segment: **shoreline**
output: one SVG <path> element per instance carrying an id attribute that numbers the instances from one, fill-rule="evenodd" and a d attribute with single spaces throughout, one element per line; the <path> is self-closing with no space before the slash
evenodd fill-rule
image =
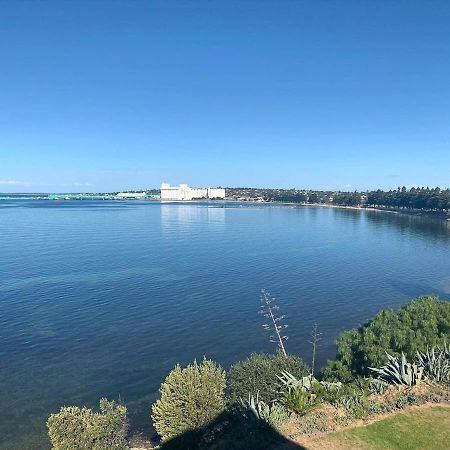
<path id="1" fill-rule="evenodd" d="M 231 202 L 238 203 L 271 204 L 278 205 L 302 207 L 315 207 L 330 208 L 381 212 L 395 214 L 433 218 L 450 222 L 450 212 L 446 213 L 442 211 L 423 210 L 411 209 L 401 209 L 393 207 L 371 206 L 352 206 L 317 203 L 303 203 L 293 202 L 271 201 L 244 200 L 240 200 L 228 198 L 222 199 L 204 199 L 182 200 L 139 199 L 119 199 L 111 198 L 98 200 L 94 198 L 90 199 L 58 199 L 58 201 L 117 201 L 121 202 L 128 201 L 149 201 L 169 204 L 198 203 L 205 203 L 209 202 L 214 203 L 222 202 L 227 203 Z M 1 201 L 52 200 L 56 200 L 43 197 L 18 197 L 13 196 L 9 197 L 0 198 L 0 203 Z"/>
<path id="2" fill-rule="evenodd" d="M 379 206 L 353 206 L 335 205 L 331 205 L 317 204 L 317 206 L 321 206 L 334 208 L 347 209 L 369 211 L 373 211 L 413 216 L 431 217 L 450 221 L 450 214 L 439 211 L 409 209 L 400 209 L 389 207 L 384 208 Z"/>
<path id="3" fill-rule="evenodd" d="M 295 206 L 304 207 L 318 207 L 327 208 L 344 209 L 366 211 L 371 211 L 413 216 L 433 218 L 446 221 L 450 221 L 450 213 L 446 213 L 439 211 L 407 209 L 398 209 L 390 207 L 385 208 L 378 206 L 351 206 L 316 203 L 279 202 L 278 201 L 258 202 L 249 200 L 248 203 L 272 204 L 277 205 Z M 236 200 L 224 200 L 227 201 L 238 201 Z M 247 201 L 241 201 L 242 203 L 246 203 Z"/>

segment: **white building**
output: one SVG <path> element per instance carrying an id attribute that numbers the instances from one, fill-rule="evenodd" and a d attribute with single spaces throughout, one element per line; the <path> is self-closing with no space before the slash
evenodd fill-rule
<path id="1" fill-rule="evenodd" d="M 210 199 L 215 198 L 219 198 L 223 199 L 225 196 L 225 189 L 221 188 L 192 188 L 185 184 L 181 184 L 178 186 L 172 186 L 168 183 L 161 183 L 161 200 L 176 200 L 183 201 L 188 200 L 208 198 Z"/>
<path id="2" fill-rule="evenodd" d="M 225 198 L 225 189 L 223 188 L 207 188 L 207 197 L 210 199 L 217 199 L 215 198 L 221 199 Z"/>

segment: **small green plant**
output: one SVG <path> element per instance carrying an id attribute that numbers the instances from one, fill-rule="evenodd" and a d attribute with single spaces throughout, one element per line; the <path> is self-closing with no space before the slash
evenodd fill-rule
<path id="1" fill-rule="evenodd" d="M 317 380 L 310 375 L 298 379 L 290 373 L 284 370 L 278 377 L 283 386 L 281 392 L 281 401 L 284 406 L 296 414 L 303 415 L 310 410 L 315 407 L 320 403 L 320 397 L 314 392 L 314 389 L 318 390 L 322 389 Z"/>
<path id="2" fill-rule="evenodd" d="M 248 397 L 246 400 L 240 399 L 238 410 L 243 418 L 250 421 L 261 421 L 277 426 L 281 425 L 289 416 L 285 408 L 280 405 L 275 403 L 270 406 L 259 398 L 259 394 L 253 395 L 248 393 Z"/>
<path id="3" fill-rule="evenodd" d="M 368 388 L 370 393 L 380 395 L 384 393 L 390 385 L 388 383 L 380 379 L 374 379 L 370 381 L 369 386 Z"/>
<path id="4" fill-rule="evenodd" d="M 126 439 L 127 429 L 127 410 L 125 406 L 106 399 L 100 399 L 100 412 L 96 412 L 89 408 L 69 407 L 62 407 L 59 412 L 50 416 L 47 422 L 48 433 L 52 446 L 52 450 L 127 450 L 129 447 Z"/>
<path id="5" fill-rule="evenodd" d="M 284 406 L 291 411 L 299 415 L 303 415 L 320 404 L 320 400 L 318 396 L 308 391 L 303 391 L 300 387 L 285 390 L 282 394 L 281 401 Z"/>
<path id="6" fill-rule="evenodd" d="M 377 378 L 390 384 L 413 386 L 420 382 L 423 376 L 423 367 L 407 362 L 405 355 L 402 351 L 401 358 L 392 356 L 386 352 L 388 359 L 388 363 L 384 366 L 380 368 L 369 368 L 379 376 Z"/>
<path id="7" fill-rule="evenodd" d="M 152 407 L 152 417 L 155 428 L 164 440 L 174 437 L 186 431 L 200 428 L 206 425 L 223 411 L 225 404 L 225 373 L 221 367 L 212 361 L 204 358 L 202 364 L 193 363 L 184 368 L 177 365 L 166 378 L 160 389 L 161 397 Z"/>
<path id="8" fill-rule="evenodd" d="M 341 389 L 343 385 L 343 383 L 341 382 L 335 382 L 321 381 L 320 384 L 324 390 L 324 391 L 329 392 L 339 392 Z"/>
<path id="9" fill-rule="evenodd" d="M 377 415 L 386 413 L 390 411 L 390 409 L 389 404 L 381 402 L 370 400 L 368 401 L 367 402 L 367 411 L 369 415 Z"/>
<path id="10" fill-rule="evenodd" d="M 364 397 L 359 395 L 355 393 L 351 395 L 344 395 L 339 398 L 335 405 L 335 406 L 339 408 L 343 408 L 346 412 L 348 417 L 354 419 L 360 419 L 366 417 L 370 412 L 370 404 Z"/>
<path id="11" fill-rule="evenodd" d="M 424 371 L 427 377 L 436 382 L 450 381 L 450 351 L 445 344 L 443 348 L 439 348 L 432 347 L 431 350 L 427 348 L 427 352 L 417 352 L 418 364 L 424 368 Z"/>
<path id="12" fill-rule="evenodd" d="M 344 409 L 348 411 L 359 407 L 363 404 L 363 399 L 359 396 L 355 394 L 351 395 L 342 395 L 336 403 L 336 406 Z"/>
<path id="13" fill-rule="evenodd" d="M 337 383 L 320 382 L 321 389 L 320 392 L 314 390 L 319 393 L 322 400 L 323 401 L 332 405 L 334 405 L 338 402 L 340 398 L 344 396 L 348 396 L 357 395 L 364 398 L 368 395 L 368 389 L 366 388 L 367 380 L 361 379 L 363 380 L 357 380 L 353 382 L 347 383 L 343 383 L 335 382 Z"/>

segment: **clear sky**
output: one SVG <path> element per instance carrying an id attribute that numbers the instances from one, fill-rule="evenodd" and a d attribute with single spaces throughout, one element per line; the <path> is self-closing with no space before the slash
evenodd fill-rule
<path id="1" fill-rule="evenodd" d="M 391 188 L 400 185 L 450 186 L 450 1 L 420 0 L 240 0 L 185 0 L 38 1 L 0 0 L 0 192 L 103 191 L 157 187 L 163 181 L 201 186 L 212 185 L 331 189 Z"/>

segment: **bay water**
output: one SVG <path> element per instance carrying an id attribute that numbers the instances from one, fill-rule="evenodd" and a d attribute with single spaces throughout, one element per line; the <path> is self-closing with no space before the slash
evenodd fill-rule
<path id="1" fill-rule="evenodd" d="M 132 428 L 150 434 L 150 404 L 157 398 L 159 385 L 176 363 L 186 364 L 205 355 L 226 367 L 256 351 L 274 352 L 258 312 L 260 291 L 264 288 L 277 298 L 282 314 L 286 314 L 287 350 L 311 361 L 309 334 L 315 322 L 323 336 L 318 351 L 318 366 L 334 356 L 336 337 L 340 332 L 362 323 L 388 305 L 394 308 L 419 295 L 434 294 L 450 299 L 450 221 L 381 212 L 318 207 L 223 202 L 163 203 L 148 201 L 10 201 L 0 201 L 0 450 L 33 450 L 49 448 L 45 423 L 48 415 L 64 405 L 98 406 L 99 398 L 120 399 L 128 405 Z"/>

